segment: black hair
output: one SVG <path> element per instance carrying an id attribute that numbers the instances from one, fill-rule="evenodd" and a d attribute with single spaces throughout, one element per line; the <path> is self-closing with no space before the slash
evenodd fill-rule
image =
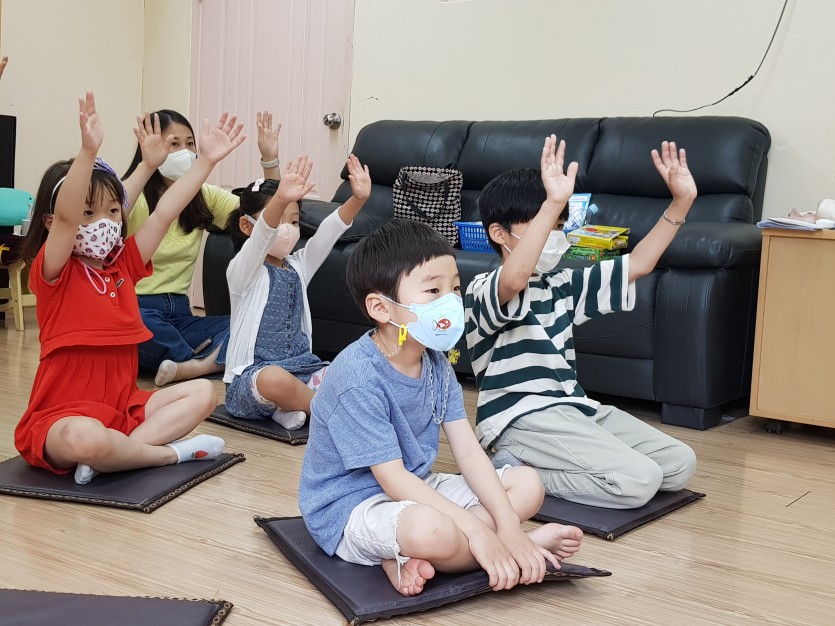
<path id="1" fill-rule="evenodd" d="M 230 233 L 234 249 L 236 253 L 240 250 L 248 237 L 240 230 L 240 217 L 247 215 L 253 216 L 262 210 L 277 191 L 279 181 L 274 179 L 267 179 L 260 182 L 258 191 L 253 191 L 255 181 L 244 188 L 233 189 L 232 193 L 240 197 L 239 206 L 229 215 L 226 228 Z"/>
<path id="2" fill-rule="evenodd" d="M 45 242 L 48 234 L 44 221 L 47 215 L 53 214 L 55 204 L 60 188 L 55 189 L 61 179 L 66 176 L 74 159 L 57 161 L 45 171 L 40 184 L 35 198 L 30 227 L 22 245 L 21 254 L 22 258 L 31 263 Z M 125 190 L 120 180 L 115 174 L 99 169 L 93 169 L 91 176 L 86 202 L 91 205 L 97 198 L 108 197 L 122 204 L 125 197 Z M 127 220 L 122 209 L 122 237 L 127 236 Z"/>
<path id="3" fill-rule="evenodd" d="M 346 267 L 346 281 L 349 292 L 361 310 L 369 319 L 365 304 L 366 296 L 372 293 L 379 293 L 393 300 L 397 300 L 397 292 L 401 279 L 419 266 L 435 258 L 448 255 L 455 257 L 455 252 L 450 243 L 438 232 L 426 224 L 415 220 L 403 219 L 395 219 L 388 222 L 362 239 L 351 254 Z"/>
<path id="4" fill-rule="evenodd" d="M 184 232 L 189 233 L 196 229 L 207 229 L 213 222 L 213 216 L 200 190 L 181 213 L 178 219 L 179 226 Z M 143 193 L 147 202 L 150 214 L 154 211 L 161 197 L 168 187 L 165 179 L 157 169 L 151 176 L 143 189 Z M 151 114 L 151 120 L 155 114 L 159 116 L 160 127 L 163 138 L 166 134 L 166 130 L 173 124 L 180 124 L 188 128 L 194 137 L 193 129 L 187 118 L 175 111 L 164 109 Z M 142 160 L 141 148 L 138 144 L 134 156 L 123 178 L 129 177 L 135 170 Z"/>
<path id="5" fill-rule="evenodd" d="M 478 204 L 483 226 L 487 234 L 490 245 L 501 256 L 501 244 L 494 242 L 489 235 L 490 224 L 499 224 L 503 229 L 510 231 L 512 225 L 527 223 L 536 216 L 547 197 L 541 178 L 540 170 L 529 168 L 505 172 L 492 179 L 482 190 L 478 199 Z M 567 204 L 562 216 L 567 216 Z"/>

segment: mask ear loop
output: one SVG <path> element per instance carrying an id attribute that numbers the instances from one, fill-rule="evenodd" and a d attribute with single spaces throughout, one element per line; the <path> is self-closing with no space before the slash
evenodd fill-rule
<path id="1" fill-rule="evenodd" d="M 404 323 L 399 326 L 398 341 L 398 346 L 402 346 L 405 341 L 408 335 L 407 327 Z"/>

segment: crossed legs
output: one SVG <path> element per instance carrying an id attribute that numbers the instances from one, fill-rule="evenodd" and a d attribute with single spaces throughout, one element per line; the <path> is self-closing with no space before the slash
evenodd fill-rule
<path id="1" fill-rule="evenodd" d="M 47 433 L 44 452 L 47 459 L 55 468 L 70 468 L 78 464 L 87 465 L 100 472 L 111 472 L 177 463 L 181 461 L 181 453 L 167 444 L 188 434 L 215 409 L 217 401 L 211 382 L 203 380 L 194 380 L 158 391 L 147 401 L 145 421 L 128 435 L 106 427 L 96 419 L 84 416 L 69 416 L 56 421 Z M 222 440 L 214 436 L 202 443 L 211 443 L 211 448 L 216 448 L 218 439 L 222 450 Z"/>
<path id="2" fill-rule="evenodd" d="M 421 592 L 427 580 L 434 576 L 435 570 L 446 572 L 459 572 L 477 569 L 479 565 L 471 553 L 467 537 L 460 531 L 450 518 L 431 506 L 413 504 L 401 509 L 397 523 L 397 540 L 402 554 L 411 558 L 401 567 L 396 559 L 383 559 L 382 565 L 394 587 L 404 595 L 414 595 Z M 544 493 L 538 474 L 530 467 L 506 468 L 501 478 L 512 507 L 521 521 L 533 516 L 542 504 Z M 576 527 L 557 524 L 545 524 L 526 533 L 534 543 L 554 554 L 560 559 L 568 558 L 580 548 L 583 532 Z M 492 530 L 496 531 L 496 525 L 489 513 L 483 506 L 477 505 L 468 509 Z"/>

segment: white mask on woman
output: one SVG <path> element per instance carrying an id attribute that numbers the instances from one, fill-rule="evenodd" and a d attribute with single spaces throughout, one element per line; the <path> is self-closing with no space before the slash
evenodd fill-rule
<path id="1" fill-rule="evenodd" d="M 170 180 L 175 181 L 184 175 L 191 168 L 197 157 L 197 154 L 188 149 L 183 149 L 178 151 L 169 153 L 162 165 L 158 169 L 161 175 Z"/>

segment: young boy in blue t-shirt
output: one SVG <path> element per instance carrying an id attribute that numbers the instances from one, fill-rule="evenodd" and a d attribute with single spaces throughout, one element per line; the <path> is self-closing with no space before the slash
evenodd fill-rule
<path id="1" fill-rule="evenodd" d="M 467 343 L 479 391 L 476 432 L 483 448 L 495 450 L 494 465 L 530 465 L 538 470 L 547 494 L 588 505 L 615 508 L 641 507 L 659 491 L 683 489 L 696 470 L 696 458 L 691 448 L 625 412 L 589 399 L 577 381 L 572 326 L 609 312 L 632 310 L 635 300 L 635 279 L 651 272 L 685 219 L 697 193 L 683 150 L 678 153 L 674 143 L 663 142 L 660 154 L 653 149 L 652 159 L 672 194 L 672 202 L 652 230 L 639 242 L 631 254 L 581 269 L 554 269 L 569 246 L 562 229 L 578 166 L 574 162 L 563 172 L 565 144 L 551 134 L 543 149 L 541 170 L 520 170 L 504 173 L 486 185 L 479 198 L 482 221 L 493 249 L 502 256 L 502 265 L 494 271 L 477 276 L 467 288 Z"/>
<path id="2" fill-rule="evenodd" d="M 464 411 L 462 391 L 443 352 L 452 349 L 464 330 L 464 315 L 454 251 L 447 241 L 429 226 L 416 221 L 394 220 L 364 238 L 353 252 L 345 271 L 349 292 L 376 328 L 347 347 L 333 362 L 311 405 L 310 433 L 301 474 L 298 502 L 308 530 L 322 550 L 350 562 L 367 565 L 381 564 L 395 588 L 404 595 L 418 594 L 436 571 L 457 572 L 483 568 L 488 572 L 491 587 L 496 590 L 543 580 L 547 561 L 554 565 L 578 551 L 583 531 L 573 526 L 547 524 L 525 533 L 519 524 L 540 509 L 545 494 L 536 472 L 526 467 L 494 469 L 475 436 Z M 442 427 L 461 475 L 433 473 Z"/>

